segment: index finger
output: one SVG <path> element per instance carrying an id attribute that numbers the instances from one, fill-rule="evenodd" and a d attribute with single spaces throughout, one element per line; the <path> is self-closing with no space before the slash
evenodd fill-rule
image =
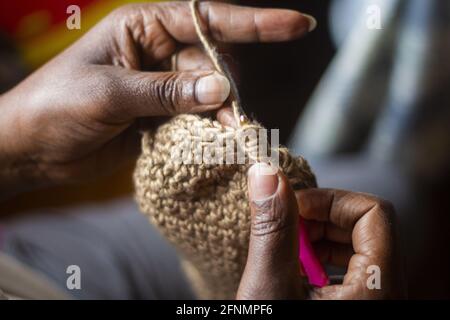
<path id="1" fill-rule="evenodd" d="M 340 228 L 347 230 L 352 230 L 357 222 L 361 218 L 366 214 L 372 212 L 380 212 L 389 216 L 393 211 L 392 205 L 388 202 L 373 195 L 333 189 L 305 189 L 296 191 L 297 202 L 299 207 L 300 215 L 307 220 L 312 220 L 322 222 L 329 222 Z"/>
<path id="2" fill-rule="evenodd" d="M 392 248 L 395 241 L 394 236 L 395 230 L 393 224 L 393 218 L 394 210 L 391 204 L 383 200 L 371 195 L 338 190 L 324 189 L 299 190 L 296 194 L 300 215 L 306 219 L 331 223 L 338 227 L 348 231 L 351 235 L 352 243 L 354 251 L 357 255 L 367 258 L 364 263 L 354 264 L 359 267 L 366 264 L 369 260 L 382 261 L 387 257 L 392 255 Z"/>
<path id="3" fill-rule="evenodd" d="M 293 40 L 298 38 L 315 28 L 317 22 L 312 17 L 293 10 L 279 9 L 265 9 L 246 7 L 214 2 L 200 2 L 199 7 L 202 23 L 202 29 L 214 39 L 223 42 L 275 42 Z M 194 26 L 188 1 L 182 2 L 170 2 L 158 4 L 143 4 L 139 5 L 144 20 L 151 21 L 154 17 L 172 37 L 179 42 L 192 44 L 199 42 Z"/>

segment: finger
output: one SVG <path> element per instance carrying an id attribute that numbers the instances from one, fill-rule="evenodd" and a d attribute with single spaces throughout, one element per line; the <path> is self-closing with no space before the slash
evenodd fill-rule
<path id="1" fill-rule="evenodd" d="M 238 129 L 238 125 L 233 113 L 231 107 L 225 107 L 220 109 L 219 109 L 217 113 L 217 120 L 224 126 L 225 126 Z"/>
<path id="2" fill-rule="evenodd" d="M 199 40 L 194 25 L 190 7 L 187 1 L 155 4 L 146 3 L 127 5 L 116 10 L 102 23 L 96 27 L 113 40 L 114 51 L 118 46 L 121 51 L 120 57 L 116 59 L 122 65 L 132 68 L 139 68 L 139 64 L 131 57 L 139 51 L 144 53 L 141 61 L 145 65 L 152 65 L 166 59 L 177 50 L 178 43 L 189 44 L 197 44 Z M 217 41 L 226 42 L 273 42 L 295 40 L 314 28 L 317 24 L 313 17 L 292 10 L 274 9 L 262 9 L 237 6 L 214 2 L 201 2 L 199 6 L 201 25 L 203 31 Z M 90 51 L 86 56 L 92 63 L 98 63 L 98 49 L 95 55 Z M 92 32 L 91 37 L 98 33 Z M 105 52 L 106 56 L 111 52 Z"/>
<path id="3" fill-rule="evenodd" d="M 272 42 L 293 40 L 298 38 L 315 28 L 317 23 L 311 16 L 302 14 L 296 11 L 281 9 L 263 9 L 238 6 L 214 2 L 201 2 L 199 5 L 199 10 L 202 22 L 202 29 L 216 40 L 223 42 Z M 143 5 L 143 14 L 151 15 L 156 13 L 157 20 L 161 23 L 170 35 L 178 41 L 184 43 L 197 43 L 199 40 L 196 34 L 189 4 L 184 2 L 176 2 L 157 4 L 159 10 L 152 10 L 153 5 Z"/>
<path id="4" fill-rule="evenodd" d="M 398 248 L 396 247 L 395 230 L 393 222 L 394 210 L 389 203 L 374 196 L 337 190 L 315 190 L 300 191 L 296 194 L 301 215 L 308 219 L 331 223 L 341 228 L 352 232 L 352 242 L 354 254 L 349 261 L 347 273 L 343 283 L 343 287 L 352 287 L 353 291 L 344 290 L 339 292 L 353 292 L 353 296 L 347 298 L 355 297 L 356 292 L 360 298 L 384 298 L 390 294 L 401 296 L 403 289 L 403 282 L 401 264 L 399 260 Z M 373 266 L 377 267 L 382 274 L 381 281 L 382 290 L 369 290 L 366 283 L 370 275 L 367 270 Z"/>
<path id="5" fill-rule="evenodd" d="M 321 241 L 314 244 L 314 248 L 317 255 L 321 262 L 325 264 L 339 267 L 343 267 L 347 268 L 350 260 L 354 253 L 353 249 L 351 245 L 347 245 L 336 243 L 329 241 Z"/>
<path id="6" fill-rule="evenodd" d="M 395 298 L 402 297 L 404 292 L 403 271 L 401 264 L 399 251 L 397 247 L 395 235 L 395 228 L 393 222 L 393 211 L 388 204 L 377 203 L 367 211 L 355 224 L 352 235 L 353 248 L 355 252 L 348 265 L 348 271 L 344 279 L 343 286 L 360 288 L 360 294 L 366 298 L 380 299 Z M 374 269 L 379 270 L 379 285 L 382 290 L 369 290 L 367 283 L 369 277 Z"/>
<path id="7" fill-rule="evenodd" d="M 380 260 L 384 259 L 390 250 L 390 247 L 394 241 L 393 236 L 394 231 L 392 227 L 393 214 L 393 210 L 390 204 L 385 201 L 370 195 L 339 190 L 319 189 L 311 189 L 309 190 L 301 190 L 296 193 L 297 202 L 299 207 L 300 214 L 306 219 L 314 220 L 335 225 L 338 229 L 332 229 L 328 228 L 327 231 L 333 232 L 333 238 L 344 238 L 340 240 L 346 240 L 347 233 L 340 230 L 346 230 L 351 233 L 352 241 L 355 253 L 365 256 L 369 256 Z M 371 259 L 366 261 L 375 262 Z"/>
<path id="8" fill-rule="evenodd" d="M 251 232 L 247 262 L 238 293 L 238 298 L 266 299 L 274 299 L 291 298 L 300 295 L 302 291 L 300 279 L 300 268 L 298 252 L 298 217 L 296 201 L 292 190 L 286 177 L 269 166 L 261 163 L 253 166 L 249 171 L 248 180 L 251 211 Z"/>
<path id="9" fill-rule="evenodd" d="M 175 57 L 176 57 L 174 62 L 175 66 L 173 66 L 175 71 L 182 71 L 205 70 L 216 70 L 212 62 L 205 52 L 199 48 L 195 46 L 190 46 L 180 51 Z"/>
<path id="10" fill-rule="evenodd" d="M 312 220 L 305 220 L 304 218 L 305 228 L 307 230 L 310 241 L 313 243 L 323 239 L 324 238 L 325 230 L 325 223 Z"/>
<path id="11" fill-rule="evenodd" d="M 385 201 L 372 195 L 361 193 L 356 193 L 347 191 L 330 189 L 305 189 L 296 191 L 296 196 L 301 216 L 308 220 L 313 220 L 323 222 L 329 222 L 343 229 L 352 230 L 357 221 L 369 211 L 375 207 L 386 207 L 391 211 L 391 206 Z"/>
<path id="12" fill-rule="evenodd" d="M 182 71 L 205 70 L 216 70 L 211 60 L 204 51 L 197 46 L 190 46 L 183 49 L 178 54 L 174 55 L 174 59 L 172 59 L 172 69 L 175 71 Z M 226 106 L 226 104 L 216 112 L 216 116 L 217 120 L 224 126 L 233 126 L 234 124 L 229 123 L 228 115 L 226 111 L 231 110 L 231 108 Z"/>
<path id="13" fill-rule="evenodd" d="M 363 297 L 355 296 L 355 289 L 351 287 L 339 285 L 333 285 L 320 288 L 313 288 L 310 293 L 310 299 L 315 300 L 346 300 L 359 299 L 363 299 Z"/>
<path id="14" fill-rule="evenodd" d="M 97 79 L 97 83 L 101 83 L 105 90 L 98 90 L 101 103 L 97 103 L 97 116 L 106 121 L 127 121 L 139 117 L 172 115 L 186 113 L 199 113 L 217 109 L 226 101 L 230 92 L 230 85 L 227 79 L 219 73 L 212 71 L 161 72 L 141 72 L 127 69 L 108 66 L 96 67 L 101 70 L 92 74 L 100 75 L 101 79 Z"/>
<path id="15" fill-rule="evenodd" d="M 369 266 L 369 263 L 384 263 L 386 259 L 391 257 L 391 247 L 394 242 L 393 235 L 394 231 L 392 227 L 393 214 L 393 210 L 390 204 L 380 199 L 370 195 L 339 190 L 319 189 L 311 189 L 309 190 L 301 190 L 296 193 L 297 202 L 299 206 L 300 213 L 304 218 L 323 222 L 330 223 L 341 229 L 351 232 L 353 247 L 355 253 L 360 254 L 362 257 L 369 258 L 364 261 L 364 266 Z M 334 233 L 333 237 L 346 237 L 345 232 L 337 231 L 340 229 L 330 229 Z"/>
<path id="16" fill-rule="evenodd" d="M 320 222 L 312 220 L 304 220 L 309 236 L 311 242 L 316 242 L 320 240 L 327 240 L 339 243 L 346 244 L 351 244 L 352 240 L 352 231 L 343 229 L 331 223 Z"/>
<path id="17" fill-rule="evenodd" d="M 175 57 L 172 62 L 174 70 L 179 71 L 206 70 L 215 70 L 213 63 L 203 50 L 196 46 L 189 46 L 178 53 Z M 224 126 L 232 127 L 233 128 L 237 128 L 237 124 L 235 119 L 231 108 L 228 103 L 225 103 L 224 106 L 217 111 L 216 116 L 217 120 Z"/>

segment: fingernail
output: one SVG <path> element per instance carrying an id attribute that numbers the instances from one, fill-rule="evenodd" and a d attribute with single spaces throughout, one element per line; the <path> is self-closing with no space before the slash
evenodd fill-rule
<path id="1" fill-rule="evenodd" d="M 318 24 L 316 19 L 312 16 L 307 14 L 303 14 L 304 17 L 307 18 L 309 23 L 308 32 L 311 32 L 316 29 Z"/>
<path id="2" fill-rule="evenodd" d="M 258 201 L 265 200 L 273 196 L 277 192 L 279 180 L 277 172 L 274 168 L 265 163 L 257 163 L 250 168 L 248 173 L 249 193 L 250 200 L 254 201 Z"/>
<path id="3" fill-rule="evenodd" d="M 205 77 L 199 79 L 196 84 L 195 88 L 195 92 L 196 96 L 198 102 L 203 105 L 207 105 L 222 104 L 228 97 L 230 93 L 230 84 L 227 78 L 215 71 L 214 73 Z"/>

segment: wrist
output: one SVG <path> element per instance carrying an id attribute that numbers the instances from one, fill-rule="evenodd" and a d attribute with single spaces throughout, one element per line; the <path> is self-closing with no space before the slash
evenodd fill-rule
<path id="1" fill-rule="evenodd" d="M 32 150 L 23 137 L 23 132 L 21 132 L 20 120 L 16 111 L 22 109 L 6 93 L 0 97 L 0 112 L 2 115 L 0 118 L 0 200 L 18 193 L 30 190 L 42 185 L 45 180 L 36 160 L 31 156 Z"/>

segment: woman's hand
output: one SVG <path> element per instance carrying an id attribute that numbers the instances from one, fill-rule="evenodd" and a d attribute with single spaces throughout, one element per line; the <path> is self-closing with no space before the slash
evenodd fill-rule
<path id="1" fill-rule="evenodd" d="M 30 187 L 46 184 L 57 184 L 80 180 L 111 172 L 125 161 L 134 158 L 139 150 L 138 120 L 146 117 L 169 116 L 181 113 L 198 113 L 218 109 L 228 97 L 230 89 L 228 81 L 221 75 L 211 70 L 211 64 L 201 51 L 186 46 L 198 43 L 187 2 L 168 2 L 160 4 L 136 4 L 123 7 L 113 12 L 77 42 L 0 98 L 0 194 L 20 190 L 26 185 Z M 287 10 L 248 8 L 204 1 L 199 5 L 205 28 L 219 42 L 268 42 L 292 40 L 304 35 L 312 25 L 311 19 L 295 11 Z M 181 47 L 176 72 L 166 72 L 163 67 Z"/>
<path id="2" fill-rule="evenodd" d="M 379 299 L 404 298 L 404 281 L 395 239 L 394 211 L 390 203 L 370 195 L 337 190 L 313 189 L 294 192 L 283 174 L 267 175 L 270 170 L 260 170 L 267 165 L 260 164 L 252 167 L 249 173 L 249 190 L 252 212 L 252 226 L 248 259 L 237 296 L 238 299 Z M 310 238 L 313 242 L 317 254 L 325 264 L 345 267 L 347 271 L 342 284 L 328 286 L 321 288 L 307 289 L 301 275 L 298 253 L 298 223 L 299 215 L 305 219 Z M 368 289 L 367 281 L 372 271 L 369 266 L 379 267 L 381 284 L 381 289 Z"/>

